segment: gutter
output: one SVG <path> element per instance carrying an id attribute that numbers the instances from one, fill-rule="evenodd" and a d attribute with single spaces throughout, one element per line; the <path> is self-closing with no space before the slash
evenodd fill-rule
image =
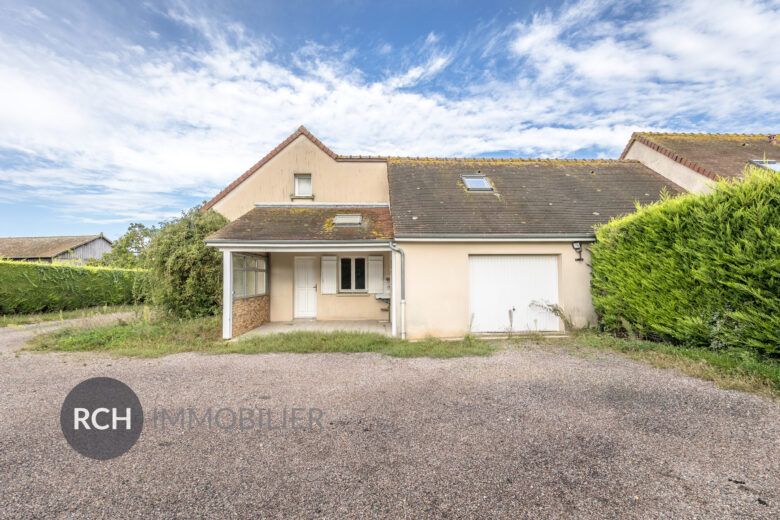
<path id="1" fill-rule="evenodd" d="M 592 242 L 596 240 L 595 233 L 550 233 L 528 234 L 508 234 L 504 233 L 488 234 L 483 233 L 479 234 L 461 234 L 457 233 L 449 234 L 431 234 L 420 233 L 416 234 L 398 234 L 394 237 L 396 242 L 552 242 L 581 241 Z"/>
<path id="2" fill-rule="evenodd" d="M 405 307 L 406 303 L 405 298 L 405 252 L 394 243 L 396 242 L 390 242 L 389 246 L 392 251 L 400 253 L 401 259 L 401 285 L 400 290 L 401 294 L 400 307 L 401 305 L 400 314 L 400 322 L 401 338 L 406 339 L 405 322 Z M 395 301 L 391 303 L 395 306 Z M 396 283 L 394 279 L 392 283 Z"/>

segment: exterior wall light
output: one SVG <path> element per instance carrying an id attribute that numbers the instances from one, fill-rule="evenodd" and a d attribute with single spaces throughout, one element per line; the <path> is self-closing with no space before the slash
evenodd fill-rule
<path id="1" fill-rule="evenodd" d="M 582 254 L 582 246 L 581 242 L 573 242 L 572 245 L 573 249 L 577 252 L 579 256 L 574 260 L 579 262 L 583 261 Z"/>

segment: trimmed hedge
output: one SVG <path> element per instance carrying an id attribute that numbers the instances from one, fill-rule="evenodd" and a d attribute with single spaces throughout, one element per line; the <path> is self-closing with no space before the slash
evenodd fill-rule
<path id="1" fill-rule="evenodd" d="M 637 213 L 613 221 L 596 229 L 597 241 L 591 249 L 593 275 L 591 285 L 593 300 L 602 329 L 619 332 L 632 332 L 651 339 L 660 339 L 690 346 L 716 348 L 747 347 L 773 357 L 780 355 L 780 175 L 761 168 L 746 169 L 744 181 L 721 181 L 710 194 L 666 197 L 654 204 L 637 208 Z"/>
<path id="2" fill-rule="evenodd" d="M 74 309 L 105 305 L 116 305 L 134 302 L 133 288 L 136 278 L 145 272 L 141 270 L 118 269 L 98 267 L 75 266 L 0 260 L 0 314 L 32 313 Z"/>

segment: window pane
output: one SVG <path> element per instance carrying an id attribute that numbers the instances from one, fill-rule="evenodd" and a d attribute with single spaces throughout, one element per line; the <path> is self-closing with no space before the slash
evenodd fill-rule
<path id="1" fill-rule="evenodd" d="M 468 190 L 492 190 L 492 186 L 486 177 L 478 176 L 462 176 L 462 179 Z"/>
<path id="2" fill-rule="evenodd" d="M 257 269 L 257 259 L 253 257 L 249 257 L 248 259 L 247 257 L 247 268 Z"/>
<path id="3" fill-rule="evenodd" d="M 266 257 L 262 257 L 258 258 L 258 265 L 260 269 L 266 269 Z"/>
<path id="4" fill-rule="evenodd" d="M 354 266 L 355 274 L 355 290 L 365 290 L 366 286 L 366 281 L 365 258 L 355 258 L 354 260 L 355 268 Z"/>
<path id="5" fill-rule="evenodd" d="M 311 196 L 312 192 L 312 184 L 310 175 L 296 175 L 295 180 L 296 196 Z"/>
<path id="6" fill-rule="evenodd" d="M 252 271 L 247 271 L 246 276 L 246 296 L 252 296 L 257 294 L 256 289 L 256 281 L 257 271 L 250 270 Z"/>
<path id="7" fill-rule="evenodd" d="M 265 288 L 266 281 L 266 273 L 264 272 L 259 272 L 258 275 L 257 286 L 258 284 L 258 294 L 262 295 L 267 293 L 266 292 L 266 286 Z"/>
<path id="8" fill-rule="evenodd" d="M 341 275 L 340 288 L 343 290 L 351 290 L 351 258 L 340 258 L 340 269 Z"/>
<path id="9" fill-rule="evenodd" d="M 241 297 L 245 296 L 244 271 L 239 269 L 234 269 L 233 274 L 233 281 L 234 297 Z"/>

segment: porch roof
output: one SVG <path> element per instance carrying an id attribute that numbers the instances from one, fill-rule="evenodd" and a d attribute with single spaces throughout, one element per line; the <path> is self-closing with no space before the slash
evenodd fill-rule
<path id="1" fill-rule="evenodd" d="M 368 206 L 364 205 L 351 205 L 327 206 L 294 204 L 261 206 L 255 208 L 208 237 L 206 243 L 245 241 L 304 241 L 308 242 L 333 241 L 343 242 L 366 241 L 380 241 L 385 242 L 393 237 L 393 231 L 389 208 L 387 205 Z M 334 225 L 334 217 L 340 214 L 358 214 L 362 217 L 359 225 Z"/>

